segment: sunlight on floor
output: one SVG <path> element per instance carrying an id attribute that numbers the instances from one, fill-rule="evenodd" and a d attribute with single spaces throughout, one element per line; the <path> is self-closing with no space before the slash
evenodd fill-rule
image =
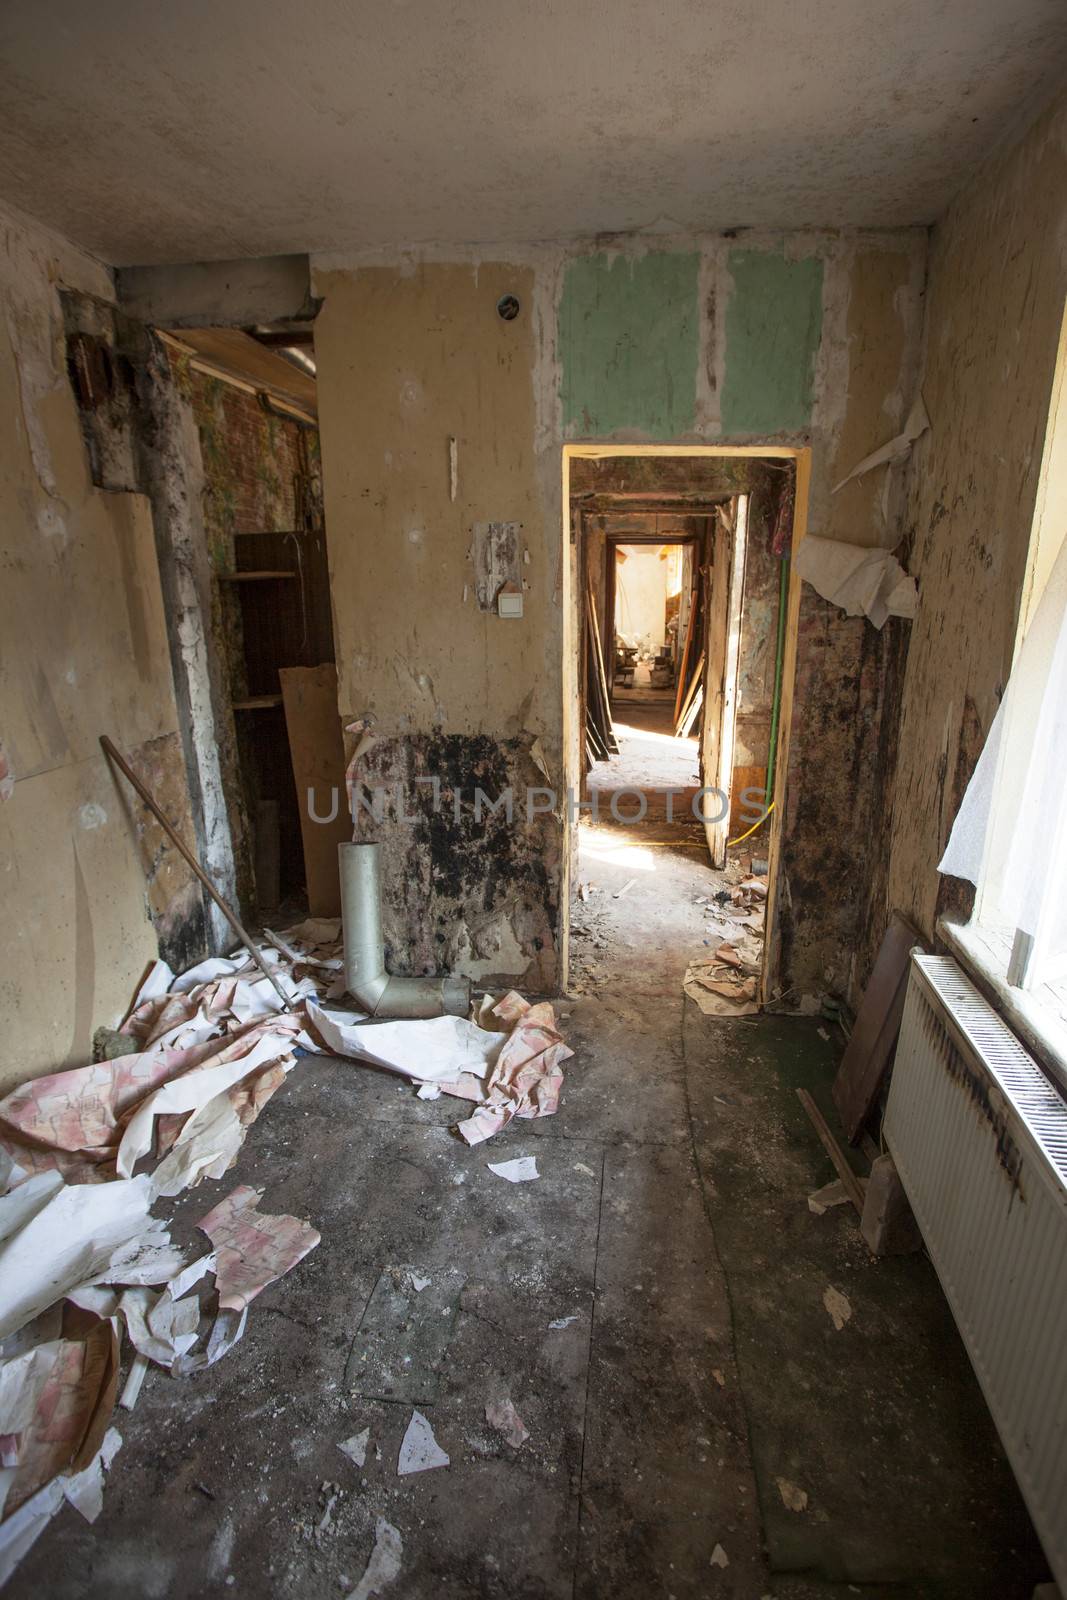
<path id="1" fill-rule="evenodd" d="M 644 872 L 655 872 L 658 864 L 654 855 L 648 848 L 631 844 L 620 844 L 616 841 L 602 837 L 589 830 L 584 830 L 582 841 L 582 851 L 602 862 L 618 865 Z"/>

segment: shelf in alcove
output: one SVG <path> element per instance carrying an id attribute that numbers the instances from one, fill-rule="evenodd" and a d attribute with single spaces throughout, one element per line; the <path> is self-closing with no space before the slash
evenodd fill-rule
<path id="1" fill-rule="evenodd" d="M 234 711 L 243 710 L 256 710 L 277 708 L 282 706 L 283 700 L 281 694 L 256 696 L 232 702 L 231 707 Z"/>

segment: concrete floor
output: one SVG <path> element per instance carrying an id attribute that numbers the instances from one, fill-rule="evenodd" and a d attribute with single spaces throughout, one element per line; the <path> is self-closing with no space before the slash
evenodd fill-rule
<path id="1" fill-rule="evenodd" d="M 313 1600 L 348 1595 L 363 1574 L 382 1515 L 404 1540 L 396 1600 L 728 1596 L 804 1600 L 850 1595 L 1028 1600 L 1044 1565 L 932 1270 L 924 1257 L 872 1262 L 847 1207 L 813 1216 L 805 1197 L 833 1175 L 792 1089 L 803 1082 L 824 1104 L 841 1043 L 816 1021 L 771 1016 L 730 1022 L 703 1017 L 679 987 L 687 956 L 704 947 L 700 896 L 709 882 L 697 834 L 660 830 L 584 829 L 582 878 L 598 887 L 576 910 L 584 927 L 565 1027 L 574 1046 L 561 1113 L 470 1151 L 448 1131 L 455 1103 L 421 1101 L 390 1077 L 338 1060 L 307 1059 L 262 1114 L 233 1173 L 183 1198 L 180 1215 L 190 1224 L 237 1181 L 265 1186 L 265 1208 L 309 1216 L 324 1235 L 320 1248 L 252 1305 L 245 1340 L 201 1378 L 173 1380 L 154 1370 L 133 1416 L 118 1418 L 124 1441 L 93 1529 L 66 1508 L 9 1585 L 11 1600 L 247 1595 Z M 414 1403 L 429 1417 L 451 1467 L 398 1480 L 397 1452 Z M 532 1436 L 517 1452 L 484 1422 L 486 1401 L 512 1397 Z M 487 1161 L 535 1154 L 540 1180 L 513 1187 L 487 1171 Z M 361 1472 L 340 1453 L 337 1443 L 369 1426 L 372 1448 Z M 852 1318 L 837 1331 L 822 1302 L 829 1285 L 848 1296 Z M 777 1479 L 807 1494 L 806 1510 L 787 1509 Z M 407 1290 L 408 1267 L 433 1278 L 421 1297 Z M 610 891 L 638 879 L 621 901 Z"/>
<path id="2" fill-rule="evenodd" d="M 674 690 L 655 691 L 645 686 L 615 693 L 611 703 L 613 725 L 619 747 L 619 753 L 594 765 L 587 776 L 589 793 L 598 792 L 605 819 L 612 820 L 608 809 L 611 794 L 625 788 L 640 789 L 646 794 L 650 815 L 663 815 L 663 805 L 657 803 L 658 794 L 671 789 L 686 791 L 689 798 L 679 798 L 675 804 L 675 814 L 681 816 L 699 785 L 699 742 L 695 736 L 674 737 Z M 620 816 L 631 815 L 636 804 L 632 798 L 620 805 Z"/>

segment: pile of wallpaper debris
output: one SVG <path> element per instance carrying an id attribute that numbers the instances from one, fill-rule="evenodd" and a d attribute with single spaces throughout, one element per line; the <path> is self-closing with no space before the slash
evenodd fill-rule
<path id="1" fill-rule="evenodd" d="M 197 1224 L 210 1248 L 188 1262 L 152 1207 L 206 1179 L 219 1180 L 233 1164 L 249 1128 L 304 1052 L 346 1055 L 384 1067 L 418 1082 L 422 1098 L 449 1093 L 476 1105 L 458 1129 L 470 1145 L 492 1136 L 513 1118 L 551 1115 L 558 1107 L 566 1048 L 549 1004 L 531 1005 L 514 993 L 483 1002 L 477 1017 L 377 1023 L 326 1007 L 344 992 L 338 921 L 312 918 L 270 940 L 263 952 L 291 1006 L 284 1012 L 273 986 L 246 955 L 204 961 L 177 979 L 162 961 L 151 967 L 118 1034 L 111 1036 L 107 1060 L 32 1080 L 0 1101 L 0 1586 L 66 1500 L 92 1522 L 101 1510 L 104 1476 L 122 1442 L 110 1420 L 116 1403 L 132 1409 L 151 1363 L 178 1377 L 205 1369 L 226 1354 L 243 1335 L 249 1303 L 318 1244 L 321 1235 L 305 1220 L 259 1211 L 260 1194 L 244 1185 L 217 1200 Z M 133 1351 L 121 1396 L 119 1382 L 123 1337 Z"/>
<path id="2" fill-rule="evenodd" d="M 749 873 L 738 859 L 727 862 L 724 888 L 704 903 L 709 920 L 707 943 L 710 953 L 690 961 L 683 982 L 684 992 L 696 1001 L 705 1015 L 744 1016 L 759 1011 L 757 995 L 763 955 L 765 909 L 767 878 Z"/>

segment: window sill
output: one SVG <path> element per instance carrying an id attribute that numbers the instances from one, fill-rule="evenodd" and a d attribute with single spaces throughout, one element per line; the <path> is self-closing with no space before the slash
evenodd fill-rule
<path id="1" fill-rule="evenodd" d="M 1028 991 L 1009 986 L 1006 981 L 1006 954 L 1003 941 L 975 924 L 954 924 L 941 919 L 937 925 L 938 936 L 982 989 L 1008 1025 L 1026 1046 L 1061 1093 L 1067 1094 L 1067 1019 L 1058 1003 L 1059 996 L 1050 989 Z"/>

